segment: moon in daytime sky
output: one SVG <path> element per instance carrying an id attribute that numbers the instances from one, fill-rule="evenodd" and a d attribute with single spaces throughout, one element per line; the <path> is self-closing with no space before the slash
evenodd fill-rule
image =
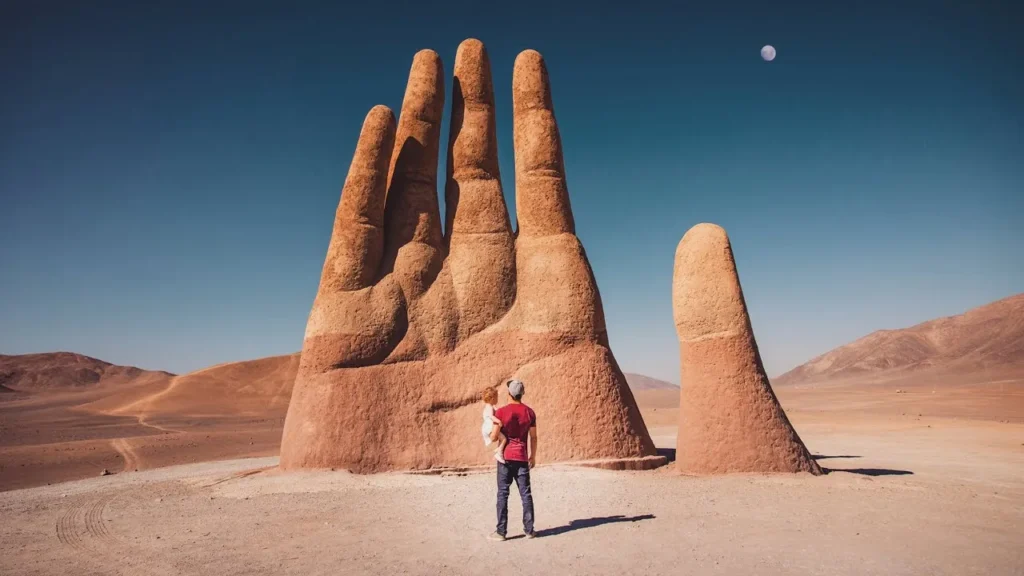
<path id="1" fill-rule="evenodd" d="M 762 47 L 760 53 L 762 58 L 766 61 L 771 61 L 775 59 L 776 55 L 776 49 L 771 45 L 766 45 Z"/>

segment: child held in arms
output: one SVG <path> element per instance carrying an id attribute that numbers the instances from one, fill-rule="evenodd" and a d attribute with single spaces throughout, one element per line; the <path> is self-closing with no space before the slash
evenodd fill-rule
<path id="1" fill-rule="evenodd" d="M 495 417 L 495 407 L 497 400 L 497 391 L 493 388 L 487 388 L 482 394 L 482 398 L 485 405 L 483 409 L 481 431 L 483 437 L 484 445 L 489 447 L 493 442 L 490 437 L 494 424 L 501 426 L 501 421 Z M 496 448 L 494 452 L 494 458 L 501 463 L 505 463 L 503 453 L 508 439 L 499 431 L 496 443 Z"/>

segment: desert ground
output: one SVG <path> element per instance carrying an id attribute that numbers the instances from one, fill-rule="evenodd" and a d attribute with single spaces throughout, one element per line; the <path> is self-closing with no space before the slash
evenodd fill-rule
<path id="1" fill-rule="evenodd" d="M 343 573 L 484 574 L 512 561 L 534 573 L 958 574 L 1024 574 L 1024 377 L 996 373 L 967 376 L 776 386 L 776 392 L 789 417 L 828 475 L 737 475 L 692 478 L 674 473 L 671 466 L 648 472 L 616 472 L 556 465 L 538 467 L 533 478 L 539 539 L 521 538 L 518 495 L 510 497 L 510 540 L 500 544 L 484 539 L 494 525 L 493 470 L 438 474 L 355 475 L 340 471 L 278 473 L 275 442 L 280 419 L 246 417 L 194 418 L 204 407 L 171 397 L 181 416 L 155 415 L 158 406 L 193 381 L 139 391 L 134 406 L 150 406 L 150 419 L 119 405 L 125 416 L 96 413 L 86 426 L 73 429 L 92 438 L 61 443 L 59 433 L 39 429 L 51 442 L 3 448 L 6 488 L 19 483 L 37 486 L 0 492 L 1 574 L 333 574 Z M 654 387 L 634 392 L 656 444 L 668 454 L 674 448 L 679 389 Z M 81 477 L 88 466 L 89 478 L 59 484 L 62 454 Z M 12 403 L 33 403 L 33 398 L 1 402 L 9 431 Z M 230 365 L 212 368 L 245 378 L 249 368 Z M 19 454 L 34 480 L 16 480 Z M 287 373 L 291 357 L 278 357 L 270 367 Z M 49 405 L 53 429 L 60 430 L 61 409 Z M 100 402 L 90 409 L 117 412 Z M 97 476 L 99 465 L 116 474 Z"/>
<path id="2" fill-rule="evenodd" d="M 31 366 L 23 372 L 59 374 L 62 385 L 44 388 L 21 385 L 17 390 L 0 395 L 0 491 L 96 476 L 105 469 L 112 473 L 220 459 L 276 455 L 299 355 L 295 354 L 214 366 L 180 376 L 147 371 L 130 378 L 101 379 L 84 385 L 75 377 L 84 361 L 94 371 L 96 360 L 80 356 L 71 364 L 63 358 L 47 358 L 44 367 Z"/>

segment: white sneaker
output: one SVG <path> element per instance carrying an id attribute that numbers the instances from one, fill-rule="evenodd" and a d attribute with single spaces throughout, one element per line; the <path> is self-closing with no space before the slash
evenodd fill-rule
<path id="1" fill-rule="evenodd" d="M 506 461 L 501 453 L 497 451 L 495 451 L 493 455 L 495 460 L 503 464 L 506 464 Z"/>

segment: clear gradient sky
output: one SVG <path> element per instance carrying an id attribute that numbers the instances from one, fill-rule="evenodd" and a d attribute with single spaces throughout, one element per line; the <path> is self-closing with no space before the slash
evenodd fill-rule
<path id="1" fill-rule="evenodd" d="M 678 382 L 678 352 L 670 301 L 673 251 L 684 231 L 700 221 L 718 222 L 730 233 L 761 353 L 772 376 L 876 329 L 902 327 L 1024 291 L 1024 9 L 1019 0 L 968 2 L 588 2 L 330 2 L 104 1 L 6 0 L 0 11 L 0 354 L 71 350 L 122 364 L 182 372 L 217 363 L 297 351 L 317 284 L 340 191 L 364 114 L 378 102 L 399 110 L 412 54 L 424 47 L 439 51 L 449 77 L 456 47 L 466 37 L 480 38 L 488 48 L 494 73 L 502 173 L 508 204 L 514 210 L 510 75 L 516 53 L 529 47 L 543 52 L 549 67 L 577 228 L 598 279 L 614 353 L 624 369 Z M 775 62 L 762 62 L 758 50 L 769 42 L 779 50 Z"/>

